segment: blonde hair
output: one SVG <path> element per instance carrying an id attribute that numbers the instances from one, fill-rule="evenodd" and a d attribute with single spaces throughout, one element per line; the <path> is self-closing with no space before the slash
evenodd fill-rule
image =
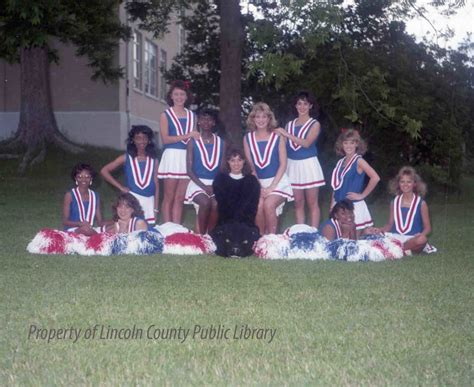
<path id="1" fill-rule="evenodd" d="M 269 119 L 268 128 L 266 129 L 270 132 L 275 129 L 278 125 L 274 114 L 268 104 L 261 102 L 254 104 L 252 109 L 246 120 L 247 127 L 249 131 L 255 131 L 256 129 L 255 121 L 255 117 L 257 113 L 262 113 L 266 114 Z"/>
<path id="2" fill-rule="evenodd" d="M 403 176 L 407 176 L 413 179 L 414 185 L 413 192 L 423 197 L 426 195 L 427 189 L 426 183 L 422 179 L 417 173 L 413 167 L 409 166 L 403 166 L 399 171 L 395 178 L 392 179 L 389 183 L 389 192 L 394 195 L 399 195 L 402 193 L 399 186 L 399 182 Z"/>
<path id="3" fill-rule="evenodd" d="M 335 150 L 338 155 L 344 156 L 345 154 L 343 148 L 343 142 L 348 140 L 352 140 L 357 143 L 356 154 L 364 155 L 367 151 L 367 143 L 361 138 L 358 130 L 352 129 L 342 129 L 342 133 L 338 137 L 335 144 Z"/>

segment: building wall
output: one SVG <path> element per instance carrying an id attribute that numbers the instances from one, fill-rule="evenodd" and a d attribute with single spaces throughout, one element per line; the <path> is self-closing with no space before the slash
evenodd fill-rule
<path id="1" fill-rule="evenodd" d="M 161 94 L 166 90 L 166 85 L 162 86 L 159 68 L 162 50 L 166 52 L 168 69 L 172 59 L 179 51 L 180 35 L 180 28 L 176 23 L 177 18 L 173 15 L 168 33 L 162 40 L 155 40 L 150 33 L 138 30 L 133 24 L 129 26 L 142 34 L 143 42 L 149 41 L 156 47 L 157 55 L 155 66 L 157 81 L 156 87 L 158 95 L 154 96 L 145 92 L 144 87 L 135 88 L 133 80 L 133 41 L 120 42 L 115 61 L 124 69 L 124 78 L 114 83 L 105 84 L 101 81 L 91 81 L 92 69 L 87 66 L 87 58 L 75 56 L 75 47 L 58 42 L 54 45 L 58 50 L 60 58 L 59 65 L 51 64 L 50 72 L 53 107 L 59 128 L 72 141 L 82 144 L 92 144 L 100 146 L 108 146 L 119 149 L 124 149 L 128 131 L 131 125 L 138 124 L 149 125 L 157 134 L 159 130 L 159 116 L 168 107 Z M 18 65 L 10 65 L 0 59 L 0 74 L 2 82 L 0 84 L 0 140 L 13 135 L 18 125 L 20 100 L 20 77 Z M 120 10 L 121 20 L 127 20 L 123 5 Z M 143 48 L 142 44 L 142 72 L 145 66 Z"/>

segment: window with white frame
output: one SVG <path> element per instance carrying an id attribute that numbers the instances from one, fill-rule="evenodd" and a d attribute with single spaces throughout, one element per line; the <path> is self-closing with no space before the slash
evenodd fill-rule
<path id="1" fill-rule="evenodd" d="M 157 75 L 157 45 L 146 39 L 144 47 L 144 87 L 145 93 L 149 94 L 153 96 L 157 96 L 157 83 L 158 79 Z"/>
<path id="2" fill-rule="evenodd" d="M 159 65 L 160 71 L 160 98 L 163 100 L 167 99 L 166 98 L 167 89 L 166 82 L 164 75 L 164 73 L 167 69 L 167 52 L 161 48 L 160 53 L 160 67 Z"/>
<path id="3" fill-rule="evenodd" d="M 141 90 L 142 88 L 142 34 L 134 30 L 133 35 L 133 51 L 132 55 L 133 65 L 133 84 L 135 88 Z"/>

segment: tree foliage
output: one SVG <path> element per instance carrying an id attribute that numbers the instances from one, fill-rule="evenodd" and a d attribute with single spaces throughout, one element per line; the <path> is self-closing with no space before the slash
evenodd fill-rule
<path id="1" fill-rule="evenodd" d="M 75 45 L 77 55 L 87 57 L 95 79 L 99 78 L 105 81 L 116 79 L 121 75 L 121 70 L 114 62 L 115 49 L 117 48 L 119 39 L 127 39 L 129 35 L 129 29 L 121 23 L 118 17 L 118 8 L 122 0 L 91 0 L 86 3 L 73 0 L 47 1 L 33 0 L 2 0 L 0 8 L 0 56 L 12 62 L 20 60 L 20 49 L 43 48 L 47 49 L 50 59 L 55 61 L 59 60 L 57 53 L 52 44 L 55 38 L 64 43 L 71 43 Z"/>
<path id="2" fill-rule="evenodd" d="M 473 92 L 473 70 L 467 41 L 464 49 L 446 50 L 433 43 L 418 42 L 406 32 L 404 20 L 414 15 L 425 14 L 426 9 L 413 1 L 381 1 L 359 0 L 349 7 L 342 7 L 340 1 L 328 2 L 295 0 L 291 2 L 273 1 L 258 2 L 259 16 L 245 15 L 247 42 L 244 50 L 242 83 L 244 100 L 265 100 L 273 107 L 282 123 L 286 122 L 292 115 L 291 97 L 300 89 L 310 89 L 320 98 L 323 135 L 320 144 L 326 164 L 334 156 L 333 145 L 341 127 L 351 125 L 359 128 L 370 143 L 372 163 L 385 176 L 393 175 L 402 164 L 418 165 L 435 182 L 458 185 L 463 163 L 472 163 L 472 147 L 466 139 L 472 138 Z M 207 15 L 198 12 L 193 18 L 187 19 L 190 42 L 172 69 L 172 74 L 186 73 L 192 81 L 197 80 L 197 94 L 205 96 L 202 100 L 212 102 L 218 90 L 214 80 L 219 74 L 213 58 L 219 55 L 215 45 L 199 45 L 199 68 L 208 70 L 195 75 L 190 69 L 195 62 L 196 41 L 210 42 L 219 31 L 199 29 Z M 453 1 L 437 1 L 434 5 L 443 12 L 463 4 Z M 211 75 L 207 84 L 201 81 L 207 74 Z M 208 58 L 204 65 L 202 58 Z M 202 0 L 202 10 L 206 8 Z"/>

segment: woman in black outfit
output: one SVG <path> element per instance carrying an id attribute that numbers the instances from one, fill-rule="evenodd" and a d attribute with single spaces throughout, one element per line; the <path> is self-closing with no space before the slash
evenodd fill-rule
<path id="1" fill-rule="evenodd" d="M 222 172 L 217 175 L 213 183 L 213 189 L 218 205 L 218 225 L 233 222 L 244 223 L 250 226 L 255 226 L 255 221 L 260 193 L 260 185 L 257 178 L 251 174 L 251 170 L 243 152 L 240 148 L 234 147 L 230 147 L 226 153 L 225 161 L 222 167 Z"/>

